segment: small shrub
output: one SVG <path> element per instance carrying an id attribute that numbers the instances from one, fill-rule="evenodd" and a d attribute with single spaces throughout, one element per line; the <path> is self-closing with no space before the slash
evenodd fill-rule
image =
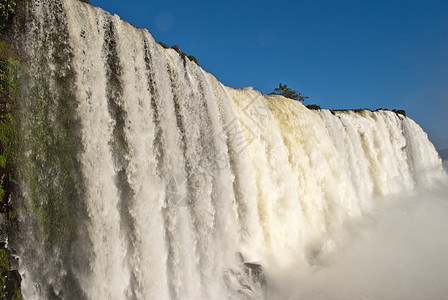
<path id="1" fill-rule="evenodd" d="M 182 54 L 182 51 L 180 49 L 178 45 L 174 45 L 170 48 L 172 49 L 179 53 L 180 54 Z"/>
<path id="2" fill-rule="evenodd" d="M 298 92 L 287 87 L 287 84 L 283 85 L 280 83 L 278 88 L 275 88 L 271 95 L 273 94 L 277 95 L 281 95 L 287 98 L 288 98 L 302 102 L 307 99 L 309 99 L 309 97 L 301 95 L 301 93 L 298 93 Z"/>
<path id="3" fill-rule="evenodd" d="M 187 56 L 189 60 L 194 62 L 198 65 L 199 65 L 197 60 L 194 56 L 190 55 L 188 56 Z"/>
<path id="4" fill-rule="evenodd" d="M 170 47 L 168 45 L 162 42 L 158 42 L 158 44 L 162 46 L 164 49 L 168 49 Z"/>
<path id="5" fill-rule="evenodd" d="M 399 110 L 393 109 L 392 111 L 396 113 L 396 114 L 400 114 L 404 116 L 406 116 L 406 112 L 403 110 Z"/>
<path id="6" fill-rule="evenodd" d="M 307 105 L 306 107 L 311 110 L 318 110 L 322 108 L 318 105 L 314 104 L 309 104 L 311 105 Z"/>

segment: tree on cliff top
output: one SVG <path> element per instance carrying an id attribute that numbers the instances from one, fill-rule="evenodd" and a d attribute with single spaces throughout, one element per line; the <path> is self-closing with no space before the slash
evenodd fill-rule
<path id="1" fill-rule="evenodd" d="M 287 84 L 283 85 L 280 83 L 278 88 L 275 88 L 273 92 L 270 94 L 280 95 L 284 96 L 284 97 L 292 99 L 303 102 L 304 100 L 310 98 L 305 96 L 304 96 L 297 92 L 287 87 Z"/>

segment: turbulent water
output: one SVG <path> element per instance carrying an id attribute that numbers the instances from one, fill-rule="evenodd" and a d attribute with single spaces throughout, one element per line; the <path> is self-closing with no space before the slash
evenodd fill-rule
<path id="1" fill-rule="evenodd" d="M 362 283 L 344 284 L 340 277 L 365 270 L 357 261 L 370 247 L 367 241 L 347 239 L 349 235 L 362 236 L 374 223 L 378 230 L 371 233 L 375 249 L 387 248 L 375 234 L 412 231 L 416 225 L 412 216 L 396 224 L 392 221 L 403 207 L 419 205 L 419 190 L 437 189 L 448 181 L 440 159 L 422 129 L 412 119 L 387 111 L 311 111 L 299 103 L 279 96 L 263 95 L 251 89 L 237 90 L 226 87 L 191 61 L 171 49 L 163 49 L 146 30 L 135 28 L 102 10 L 75 0 L 32 0 L 23 13 L 25 30 L 16 38 L 28 59 L 22 74 L 21 102 L 22 160 L 19 198 L 21 227 L 18 243 L 24 295 L 29 299 L 337 299 L 387 299 L 389 289 L 362 289 Z M 331 262 L 359 266 L 335 272 Z M 423 290 L 424 295 L 438 295 L 447 290 Z M 438 200 L 427 204 L 429 212 L 437 211 Z M 404 269 L 414 263 L 410 260 L 399 265 Z M 421 224 L 431 215 L 422 211 Z M 419 214 L 421 210 L 409 208 L 410 214 Z M 354 248 L 353 258 L 344 250 Z M 448 270 L 439 265 L 439 274 Z M 437 245 L 437 249 L 448 249 L 446 245 Z M 377 257 L 367 270 L 382 258 Z"/>

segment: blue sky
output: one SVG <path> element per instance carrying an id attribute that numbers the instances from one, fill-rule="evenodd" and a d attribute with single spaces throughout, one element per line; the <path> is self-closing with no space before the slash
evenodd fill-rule
<path id="1" fill-rule="evenodd" d="M 156 40 L 171 45 L 177 44 L 183 52 L 196 57 L 203 68 L 214 75 L 225 85 L 238 88 L 250 86 L 264 93 L 270 93 L 281 82 L 309 97 L 305 104 L 315 103 L 328 109 L 367 108 L 405 109 L 408 115 L 419 123 L 439 149 L 448 148 L 448 0 L 375 0 L 365 1 L 361 0 L 335 1 L 325 0 L 291 1 L 239 0 L 199 0 L 193 1 L 155 0 L 148 1 L 136 0 L 91 0 L 92 4 L 115 14 L 137 27 L 147 28 Z"/>

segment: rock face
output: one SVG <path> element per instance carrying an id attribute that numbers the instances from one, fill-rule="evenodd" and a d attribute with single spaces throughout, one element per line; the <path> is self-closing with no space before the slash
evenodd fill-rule
<path id="1" fill-rule="evenodd" d="M 13 240 L 17 232 L 17 223 L 16 212 L 11 203 L 12 195 L 15 189 L 15 179 L 14 175 L 15 163 L 15 145 L 17 138 L 13 129 L 14 125 L 13 121 L 16 116 L 14 110 L 14 96 L 16 72 L 14 67 L 19 63 L 15 57 L 10 35 L 11 27 L 16 20 L 10 19 L 15 15 L 18 1 L 10 0 L 7 4 L 1 6 L 0 13 L 2 16 L 0 23 L 0 40 L 1 44 L 0 51 L 0 115 L 1 119 L 0 134 L 0 242 L 0 299 L 21 299 L 21 277 L 18 271 L 12 269 L 17 266 L 17 262 L 13 255 L 14 251 L 10 247 L 10 241 Z"/>
<path id="2" fill-rule="evenodd" d="M 224 275 L 225 279 L 230 291 L 234 291 L 236 298 L 241 299 L 249 299 L 254 300 L 267 299 L 267 282 L 261 265 L 257 263 L 245 261 L 244 256 L 238 251 L 235 255 L 237 266 L 227 271 Z"/>
<path id="3" fill-rule="evenodd" d="M 266 281 L 262 266 L 260 264 L 248 262 L 244 262 L 244 269 L 246 273 L 250 278 L 252 282 L 257 283 L 262 287 L 266 287 Z"/>
<path id="4" fill-rule="evenodd" d="M 17 270 L 13 270 L 11 271 L 6 271 L 1 274 L 6 280 L 2 290 L 6 295 L 7 299 L 11 299 L 17 292 L 18 291 L 20 291 L 21 283 L 22 279 L 18 271 Z"/>
<path id="5" fill-rule="evenodd" d="M 11 270 L 11 255 L 9 249 L 7 249 L 7 243 L 3 242 L 0 245 L 0 265 L 1 283 L 2 283 L 0 291 L 0 299 L 21 299 L 20 293 L 22 277 L 17 270 Z"/>

